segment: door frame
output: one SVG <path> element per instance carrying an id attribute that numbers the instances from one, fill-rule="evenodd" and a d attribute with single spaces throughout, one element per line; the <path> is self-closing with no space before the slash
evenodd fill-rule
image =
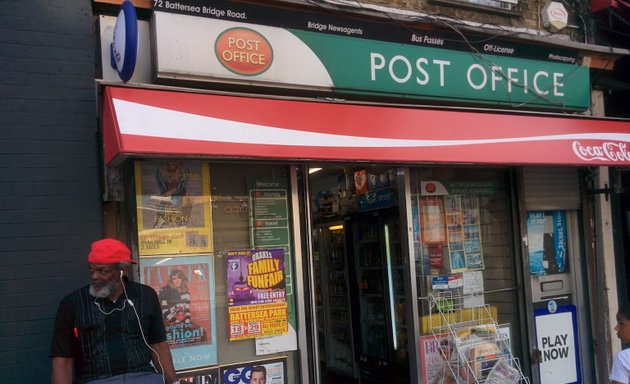
<path id="1" fill-rule="evenodd" d="M 524 169 L 520 168 L 518 173 L 517 182 L 519 214 L 518 219 L 520 225 L 521 242 L 522 275 L 524 290 L 526 327 L 528 336 L 524 347 L 529 349 L 522 355 L 528 357 L 528 363 L 522 365 L 528 367 L 532 384 L 541 384 L 540 367 L 533 357 L 534 352 L 537 345 L 534 309 L 535 305 L 533 295 L 532 278 L 530 274 L 529 255 L 527 240 L 527 211 L 538 210 L 544 211 L 559 210 L 565 210 L 567 217 L 567 261 L 569 278 L 572 288 L 570 295 L 571 302 L 576 308 L 580 373 L 582 382 L 589 382 L 594 379 L 593 374 L 593 357 L 589 299 L 585 285 L 589 281 L 586 277 L 586 256 L 584 238 L 583 221 L 584 209 L 580 206 L 567 207 L 544 205 L 534 205 L 526 206 L 526 194 L 523 175 Z M 577 186 L 576 193 L 582 194 L 581 189 Z M 542 300 L 538 303 L 546 301 Z"/>

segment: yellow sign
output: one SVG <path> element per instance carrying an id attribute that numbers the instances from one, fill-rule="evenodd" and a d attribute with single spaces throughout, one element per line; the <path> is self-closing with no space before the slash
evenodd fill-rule
<path id="1" fill-rule="evenodd" d="M 204 163 L 167 160 L 163 161 L 136 161 L 135 166 L 135 178 L 138 224 L 139 252 L 140 256 L 145 256 L 169 254 L 211 253 L 213 249 L 212 227 L 210 203 L 210 185 L 208 164 Z"/>

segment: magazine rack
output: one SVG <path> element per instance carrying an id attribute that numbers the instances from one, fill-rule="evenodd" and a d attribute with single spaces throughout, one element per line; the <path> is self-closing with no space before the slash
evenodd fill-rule
<path id="1" fill-rule="evenodd" d="M 495 384 L 530 384 L 529 379 L 524 376 L 518 361 L 511 352 L 509 333 L 501 332 L 501 328 L 493 317 L 491 309 L 488 305 L 473 306 L 483 301 L 482 293 L 467 295 L 461 294 L 457 291 L 445 291 L 437 293 L 429 293 L 428 297 L 430 308 L 439 316 L 431 316 L 430 325 L 431 332 L 438 342 L 440 351 L 445 362 L 433 384 L 470 384 L 474 383 Z"/>

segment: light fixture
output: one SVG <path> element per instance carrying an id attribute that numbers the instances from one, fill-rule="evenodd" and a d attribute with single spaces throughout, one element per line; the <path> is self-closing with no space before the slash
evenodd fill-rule
<path id="1" fill-rule="evenodd" d="M 309 174 L 312 174 L 317 172 L 321 170 L 323 168 L 319 168 L 315 167 L 316 168 L 309 168 Z"/>
<path id="2" fill-rule="evenodd" d="M 344 227 L 343 223 L 338 225 L 333 225 L 328 227 L 328 230 L 332 231 L 339 230 L 343 229 Z"/>

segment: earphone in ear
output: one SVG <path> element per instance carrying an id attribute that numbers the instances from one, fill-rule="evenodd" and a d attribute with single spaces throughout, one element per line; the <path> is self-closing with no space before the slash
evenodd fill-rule
<path id="1" fill-rule="evenodd" d="M 124 273 L 122 269 L 120 272 L 120 279 L 122 279 Z"/>

